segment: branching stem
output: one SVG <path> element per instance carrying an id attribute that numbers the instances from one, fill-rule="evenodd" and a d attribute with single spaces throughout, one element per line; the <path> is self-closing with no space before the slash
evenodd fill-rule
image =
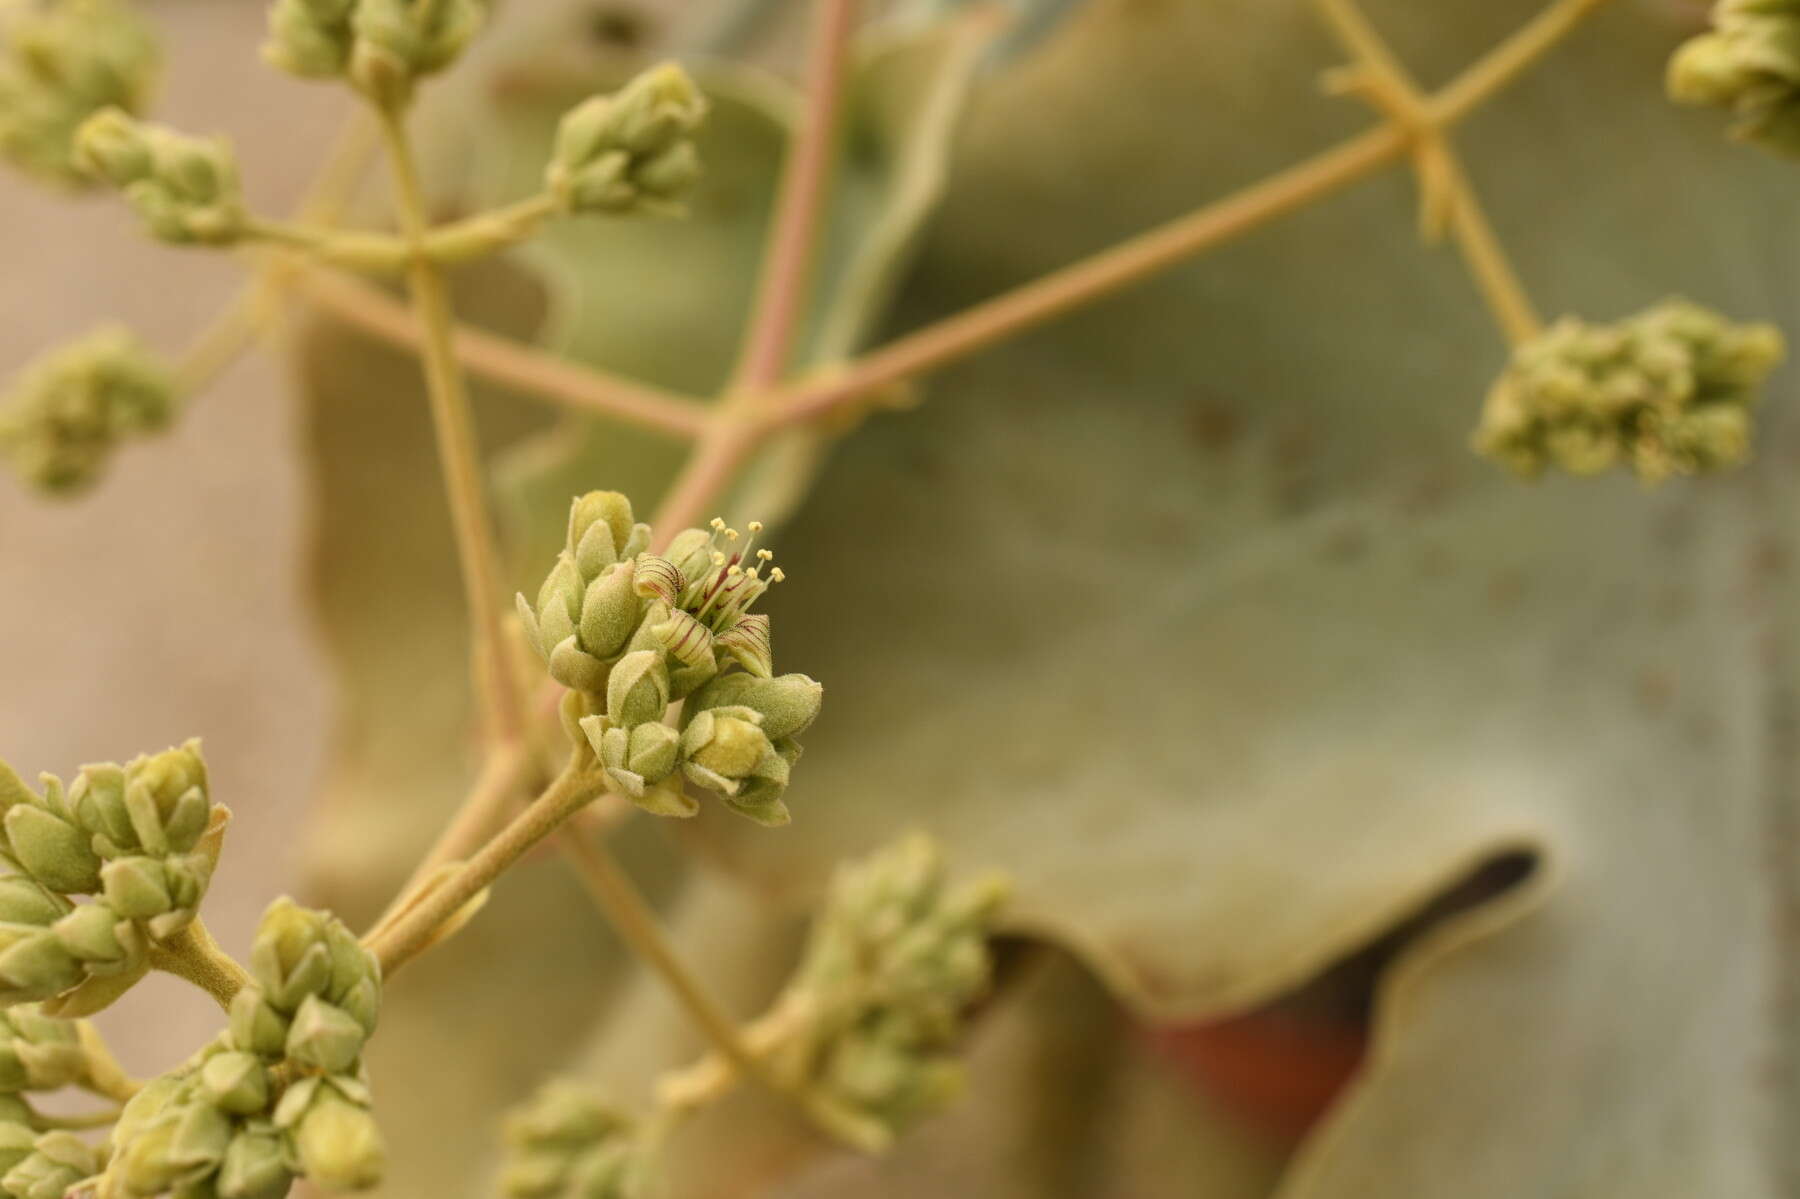
<path id="1" fill-rule="evenodd" d="M 228 1009 L 232 998 L 251 980 L 246 970 L 220 948 L 200 918 L 196 918 L 178 932 L 152 945 L 148 957 L 153 968 L 179 977 L 207 992 L 223 1008 Z"/>

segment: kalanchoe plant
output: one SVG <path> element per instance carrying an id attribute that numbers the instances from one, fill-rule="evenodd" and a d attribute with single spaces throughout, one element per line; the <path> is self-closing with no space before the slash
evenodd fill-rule
<path id="1" fill-rule="evenodd" d="M 0 14 L 0 156 L 33 175 L 69 187 L 83 187 L 92 181 L 73 159 L 72 144 L 75 131 L 90 116 L 106 107 L 140 113 L 150 95 L 159 65 L 158 50 L 149 26 L 130 5 L 119 0 L 58 0 L 54 3 L 18 7 L 14 12 Z"/>
<path id="2" fill-rule="evenodd" d="M 164 431 L 172 422 L 177 399 L 173 376 L 167 367 L 122 327 L 106 327 L 50 352 L 24 368 L 12 382 L 0 407 L 0 452 L 21 477 L 40 490 L 52 493 L 74 493 L 94 483 L 114 450 L 124 441 Z"/>
<path id="3" fill-rule="evenodd" d="M 1754 412 L 1764 380 L 1783 357 L 1780 333 L 1767 324 L 1738 325 L 1687 301 L 1670 300 L 1613 325 L 1595 325 L 1567 317 L 1516 350 L 1509 365 L 1491 391 L 1474 442 L 1478 451 L 1525 475 L 1536 475 L 1549 464 L 1574 474 L 1595 474 L 1623 464 L 1647 482 L 1734 466 L 1748 456 Z"/>

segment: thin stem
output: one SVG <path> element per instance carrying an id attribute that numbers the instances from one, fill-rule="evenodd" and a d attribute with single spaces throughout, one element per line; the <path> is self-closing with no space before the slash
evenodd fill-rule
<path id="1" fill-rule="evenodd" d="M 235 362 L 263 330 L 268 302 L 292 276 L 292 266 L 284 257 L 270 257 L 259 263 L 252 280 L 240 287 L 221 312 L 193 340 L 176 364 L 175 375 L 181 394 L 191 396 L 202 391 Z M 341 133 L 296 213 L 298 219 L 328 226 L 335 224 L 348 204 L 376 146 L 375 128 L 365 115 L 359 114 Z"/>
<path id="2" fill-rule="evenodd" d="M 559 836 L 560 848 L 586 890 L 627 945 L 662 977 L 679 1002 L 724 1057 L 743 1073 L 762 1079 L 774 1090 L 783 1089 L 766 1072 L 742 1040 L 737 1023 L 680 958 L 659 927 L 654 914 L 630 878 L 603 845 L 565 827 Z"/>
<path id="3" fill-rule="evenodd" d="M 508 805 L 519 795 L 531 763 L 531 756 L 521 744 L 509 741 L 493 747 L 472 789 L 370 932 L 371 936 L 379 935 L 416 897 L 419 890 L 446 864 L 465 859 L 478 848 L 499 823 Z"/>
<path id="4" fill-rule="evenodd" d="M 495 740 L 518 739 L 524 723 L 519 695 L 506 658 L 500 602 L 501 584 L 495 538 L 486 508 L 482 467 L 466 385 L 453 350 L 453 320 L 447 287 L 439 267 L 426 257 L 427 208 L 402 115 L 391 108 L 378 112 L 393 178 L 396 215 L 414 256 L 408 274 L 415 316 L 420 327 L 425 376 L 466 596 L 474 631 L 477 694 L 486 697 L 488 733 Z"/>
<path id="5" fill-rule="evenodd" d="M 807 70 L 807 90 L 801 124 L 788 152 L 758 288 L 733 390 L 766 387 L 782 376 L 807 296 L 818 243 L 825 221 L 824 208 L 836 146 L 849 43 L 855 23 L 856 0 L 815 0 L 815 23 Z"/>
<path id="6" fill-rule="evenodd" d="M 140 1091 L 142 1084 L 132 1079 L 119 1063 L 97 1029 L 87 1019 L 76 1022 L 77 1035 L 88 1062 L 86 1076 L 78 1085 L 88 1092 L 123 1103 Z"/>
<path id="7" fill-rule="evenodd" d="M 1445 213 L 1467 267 L 1504 334 L 1515 347 L 1536 337 L 1543 327 L 1520 278 L 1506 254 L 1464 170 L 1416 83 L 1352 0 L 1314 0 L 1324 19 L 1359 63 L 1352 76 L 1356 84 L 1387 116 L 1408 129 L 1414 140 L 1422 202 L 1429 234 L 1433 212 Z"/>
<path id="8" fill-rule="evenodd" d="M 1391 123 L 1351 139 L 1237 193 L 1115 247 L 909 334 L 825 378 L 794 384 L 783 396 L 779 424 L 809 421 L 868 392 L 941 367 L 1153 275 L 1338 190 L 1401 157 L 1410 143 L 1405 131 Z M 1433 123 L 1446 128 L 1461 120 L 1535 61 L 1606 0 L 1559 0 L 1426 102 Z"/>
<path id="9" fill-rule="evenodd" d="M 670 487 L 653 518 L 653 548 L 660 552 L 680 530 L 699 523 L 708 507 L 732 479 L 743 462 L 766 435 L 766 426 L 746 418 L 744 398 L 754 395 L 747 392 L 723 403 L 714 420 Z"/>
<path id="10" fill-rule="evenodd" d="M 219 947 L 200 918 L 196 918 L 177 933 L 151 945 L 148 958 L 153 968 L 179 977 L 207 992 L 221 1007 L 228 1010 L 232 998 L 251 980 L 246 970 Z"/>
<path id="11" fill-rule="evenodd" d="M 521 813 L 480 849 L 460 869 L 376 935 L 364 939 L 379 960 L 387 977 L 430 944 L 434 932 L 517 860 L 600 794 L 603 786 L 580 757 L 575 757 L 558 777 Z"/>
<path id="12" fill-rule="evenodd" d="M 1402 156 L 1409 142 L 1404 132 L 1386 125 L 1349 140 L 1195 212 L 898 339 L 825 378 L 798 385 L 782 405 L 781 424 L 809 421 L 867 392 L 936 369 L 1147 278 L 1356 182 Z"/>
<path id="13" fill-rule="evenodd" d="M 571 363 L 549 352 L 466 326 L 456 328 L 453 344 L 456 358 L 471 374 L 578 409 L 602 414 L 647 429 L 691 440 L 707 426 L 708 408 L 697 400 Z M 424 338 L 403 306 L 375 287 L 346 275 L 314 267 L 301 272 L 298 286 L 318 308 L 362 330 L 398 345 L 418 349 Z"/>

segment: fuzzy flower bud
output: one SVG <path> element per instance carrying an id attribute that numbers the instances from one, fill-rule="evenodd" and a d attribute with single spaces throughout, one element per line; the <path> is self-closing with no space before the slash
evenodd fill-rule
<path id="1" fill-rule="evenodd" d="M 93 114 L 110 106 L 137 113 L 144 108 L 157 73 L 159 55 L 149 25 L 131 5 L 115 0 L 62 0 L 25 8 L 9 23 L 0 55 L 0 154 L 23 170 L 51 182 L 78 188 L 92 181 L 73 161 L 72 146 L 76 129 Z"/>
<path id="2" fill-rule="evenodd" d="M 799 747 L 791 741 L 773 742 L 761 726 L 762 714 L 750 707 L 719 707 L 697 712 L 683 731 L 680 743 L 683 773 L 696 784 L 717 792 L 728 806 L 759 823 L 777 827 L 792 819 L 782 797 L 789 780 L 791 763 L 798 757 Z"/>
<path id="3" fill-rule="evenodd" d="M 240 1126 L 229 1143 L 215 1181 L 218 1199 L 277 1199 L 288 1194 L 293 1177 L 285 1138 L 271 1122 L 253 1119 Z"/>
<path id="4" fill-rule="evenodd" d="M 564 551 L 540 590 L 535 609 L 521 594 L 516 600 L 526 638 L 548 664 L 553 678 L 573 690 L 597 696 L 605 691 L 611 662 L 619 657 L 640 622 L 645 606 L 634 585 L 635 557 L 648 543 L 649 527 L 633 522 L 630 501 L 617 492 L 590 492 L 572 503 Z"/>
<path id="5" fill-rule="evenodd" d="M 559 125 L 551 161 L 546 171 L 546 186 L 565 212 L 596 212 L 612 214 L 680 212 L 682 199 L 701 174 L 692 136 L 706 112 L 706 100 L 680 66 L 668 63 L 643 72 L 614 94 L 592 97 L 566 114 Z"/>
<path id="6" fill-rule="evenodd" d="M 1612 325 L 1597 326 L 1566 316 L 1538 338 L 1516 350 L 1506 370 L 1491 389 L 1473 443 L 1476 450 L 1526 476 L 1537 475 L 1549 464 L 1583 476 L 1625 464 L 1646 482 L 1658 482 L 1673 474 L 1693 474 L 1736 466 L 1748 456 L 1753 407 L 1759 402 L 1761 385 L 1783 355 L 1782 340 L 1773 326 L 1736 324 L 1686 301 L 1670 300 Z"/>
<path id="7" fill-rule="evenodd" d="M 507 1156 L 500 1182 L 501 1193 L 514 1199 L 628 1199 L 640 1193 L 645 1164 L 631 1118 L 572 1084 L 555 1080 L 508 1116 L 505 1129 Z"/>
<path id="8" fill-rule="evenodd" d="M 1731 130 L 1732 135 L 1783 155 L 1800 155 L 1800 7 L 1775 0 L 1718 0 L 1712 11 L 1712 30 L 1685 42 L 1667 64 L 1666 87 L 1671 98 L 1679 103 L 1730 109 L 1736 118 Z"/>
<path id="9" fill-rule="evenodd" d="M 311 1077 L 290 1088 L 276 1108 L 275 1123 L 289 1133 L 300 1174 L 319 1186 L 329 1189 L 363 1189 L 378 1184 L 384 1172 L 386 1157 L 383 1139 L 367 1104 L 367 1095 L 352 1079 Z"/>
<path id="10" fill-rule="evenodd" d="M 36 1139 L 31 1152 L 10 1169 L 0 1180 L 0 1187 L 14 1199 L 62 1199 L 71 1186 L 97 1173 L 99 1160 L 95 1150 L 73 1133 L 62 1131 L 41 1133 Z"/>
<path id="11" fill-rule="evenodd" d="M 125 329 L 108 326 L 47 353 L 30 363 L 16 376 L 0 409 L 0 453 L 31 486 L 48 493 L 73 493 L 93 483 L 116 446 L 128 439 L 164 431 L 173 419 L 177 399 L 172 373 Z"/>
<path id="12" fill-rule="evenodd" d="M 380 996 L 380 974 L 377 960 L 340 921 L 326 913 L 303 908 L 284 897 L 275 901 L 265 913 L 252 947 L 250 964 L 254 982 L 234 997 L 230 1013 L 231 1040 L 236 1049 L 270 1059 L 287 1058 L 311 1070 L 333 1073 L 351 1070 L 377 1021 Z"/>
<path id="13" fill-rule="evenodd" d="M 39 1134 L 25 1120 L 26 1113 L 18 1112 L 0 1121 L 0 1178 L 2 1178 L 32 1154 Z"/>
<path id="14" fill-rule="evenodd" d="M 398 105 L 410 98 L 416 79 L 438 72 L 453 62 L 483 24 L 484 6 L 476 0 L 436 0 L 427 4 L 409 0 L 355 0 L 349 23 L 354 34 L 346 71 L 356 87 L 381 105 Z"/>
<path id="15" fill-rule="evenodd" d="M 355 0 L 276 0 L 269 10 L 268 25 L 269 36 L 263 47 L 263 56 L 271 65 L 302 78 L 332 78 L 344 75 L 350 60 L 354 41 L 351 18 L 356 5 Z"/>
<path id="16" fill-rule="evenodd" d="M 987 944 L 1007 889 L 998 879 L 983 879 L 955 889 L 949 885 L 939 850 L 927 837 L 915 836 L 839 872 L 811 933 L 805 957 L 790 988 L 804 996 L 817 1017 L 784 1062 L 837 1105 L 897 1134 L 956 1094 L 961 1070 L 954 1054 L 963 1012 L 988 989 L 992 960 Z"/>
<path id="17" fill-rule="evenodd" d="M 74 1022 L 44 1015 L 35 1005 L 18 1005 L 0 1012 L 0 1091 L 11 1093 L 26 1091 L 52 1091 L 81 1082 L 89 1077 L 89 1056 Z"/>
<path id="18" fill-rule="evenodd" d="M 140 216 L 154 237 L 174 244 L 230 245 L 242 235 L 247 220 L 234 155 L 225 139 L 193 137 L 160 125 L 138 121 L 120 108 L 107 108 L 86 120 L 76 132 L 74 154 L 77 166 L 118 190 Z"/>

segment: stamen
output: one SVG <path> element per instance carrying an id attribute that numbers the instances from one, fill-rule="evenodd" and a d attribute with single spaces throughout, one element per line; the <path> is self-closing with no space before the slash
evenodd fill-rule
<path id="1" fill-rule="evenodd" d="M 783 582 L 786 576 L 784 571 L 780 567 L 775 567 L 771 569 L 770 580 L 773 583 Z"/>

